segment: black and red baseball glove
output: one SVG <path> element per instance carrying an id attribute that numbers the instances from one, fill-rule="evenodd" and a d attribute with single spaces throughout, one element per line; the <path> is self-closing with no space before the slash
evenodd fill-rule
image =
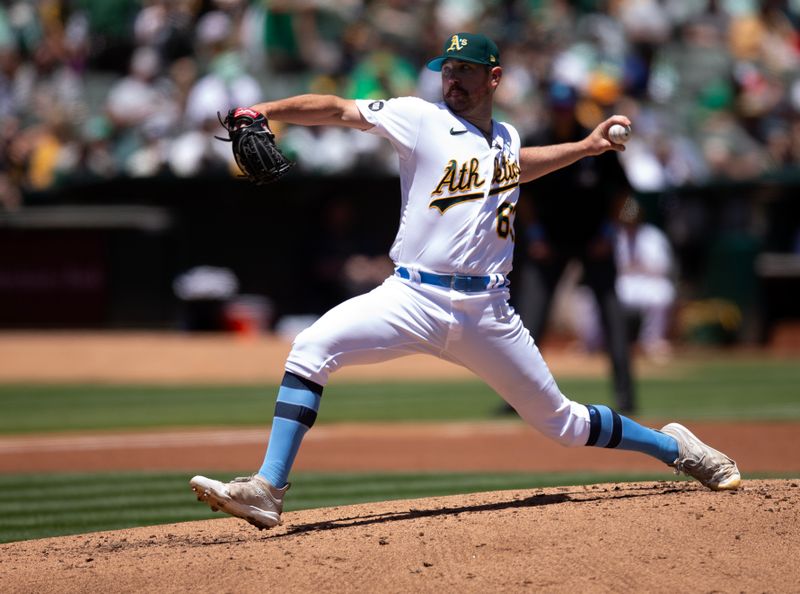
<path id="1" fill-rule="evenodd" d="M 274 134 L 269 128 L 267 118 L 262 114 L 248 108 L 240 107 L 229 111 L 224 119 L 220 118 L 220 122 L 226 128 L 229 138 L 215 137 L 221 140 L 231 142 L 234 157 L 245 178 L 258 185 L 266 184 L 277 180 L 284 176 L 295 163 L 285 157 L 276 144 Z"/>

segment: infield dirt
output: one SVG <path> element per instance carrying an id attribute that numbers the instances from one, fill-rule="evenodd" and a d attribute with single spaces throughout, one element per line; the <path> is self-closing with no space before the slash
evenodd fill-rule
<path id="1" fill-rule="evenodd" d="M 591 592 L 796 592 L 800 582 L 798 522 L 800 518 L 800 487 L 793 481 L 748 481 L 740 492 L 714 493 L 693 484 L 668 482 L 555 488 L 499 492 L 312 510 L 285 514 L 285 525 L 263 533 L 232 518 L 22 542 L 0 546 L 0 582 L 6 592 Z"/>
<path id="2" fill-rule="evenodd" d="M 286 513 L 283 526 L 264 532 L 231 518 L 12 543 L 0 546 L 0 592 L 184 592 L 188 591 L 269 592 L 800 592 L 800 480 L 747 480 L 748 473 L 765 471 L 800 472 L 799 424 L 706 423 L 692 426 L 700 436 L 736 457 L 746 477 L 742 491 L 716 494 L 694 483 L 664 482 L 553 488 L 389 502 Z M 373 427 L 315 428 L 301 452 L 297 467 L 313 468 L 327 460 L 327 469 L 512 470 L 657 470 L 664 466 L 631 453 L 559 449 L 519 424 L 502 423 L 437 427 Z M 220 381 L 272 381 L 289 346 L 214 339 L 187 342 L 182 336 L 118 335 L 21 335 L 0 337 L 0 381 Z M 195 457 L 170 462 L 172 469 L 198 466 L 210 434 L 230 444 L 218 461 L 219 468 L 248 466 L 263 453 L 263 436 L 204 429 L 199 432 L 128 434 L 121 438 L 109 434 L 13 437 L 0 439 L 0 472 L 20 471 L 13 461 L 23 460 L 41 470 L 140 468 L 138 460 L 151 460 L 155 442 L 163 460 L 176 448 Z M 412 362 L 415 376 L 464 377 L 458 368 L 422 358 Z M 584 373 L 603 373 L 604 361 L 548 357 L 557 376 L 573 364 Z M 409 367 L 361 367 L 371 380 L 379 373 L 407 377 Z M 30 357 L 61 363 L 44 367 L 25 363 Z M 498 459 L 523 464 L 498 469 Z M 110 362 L 132 361 L 125 367 Z"/>

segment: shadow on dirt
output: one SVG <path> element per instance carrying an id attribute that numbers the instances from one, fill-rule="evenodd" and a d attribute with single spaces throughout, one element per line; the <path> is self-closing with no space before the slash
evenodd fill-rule
<path id="1" fill-rule="evenodd" d="M 583 503 L 602 500 L 646 497 L 682 491 L 681 486 L 664 487 L 658 484 L 655 489 L 652 485 L 646 488 L 632 487 L 616 487 L 612 490 L 595 493 L 583 491 L 579 492 L 535 495 L 525 498 L 487 504 L 429 509 L 411 509 L 407 511 L 349 517 L 319 522 L 291 526 L 284 533 L 274 535 L 269 538 L 282 538 L 310 532 L 324 531 L 357 526 L 412 520 L 420 518 L 444 516 L 456 516 L 463 513 L 468 514 L 505 510 L 517 508 L 527 508 L 567 503 Z"/>

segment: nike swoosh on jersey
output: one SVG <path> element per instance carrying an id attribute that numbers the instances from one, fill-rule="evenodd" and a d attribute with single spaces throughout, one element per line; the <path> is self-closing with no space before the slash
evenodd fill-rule
<path id="1" fill-rule="evenodd" d="M 450 134 L 453 135 L 458 135 L 466 133 L 467 131 L 466 129 L 460 130 L 456 130 L 453 128 L 450 129 Z"/>

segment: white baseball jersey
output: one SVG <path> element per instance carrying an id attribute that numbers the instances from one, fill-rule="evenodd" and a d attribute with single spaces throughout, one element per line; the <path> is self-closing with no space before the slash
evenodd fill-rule
<path id="1" fill-rule="evenodd" d="M 469 368 L 511 404 L 525 421 L 566 446 L 585 446 L 590 431 L 589 409 L 563 396 L 532 338 L 508 302 L 509 290 L 503 285 L 463 291 L 426 282 L 420 275 L 392 276 L 374 290 L 339 304 L 296 337 L 285 370 L 325 386 L 331 373 L 345 366 L 379 362 L 410 354 L 429 354 Z M 433 104 L 413 97 L 380 101 L 357 101 L 358 107 L 373 127 L 369 132 L 385 137 L 395 146 L 400 158 L 402 202 L 399 230 L 390 254 L 397 266 L 442 275 L 482 276 L 507 274 L 511 270 L 513 247 L 513 218 L 518 196 L 520 143 L 518 133 L 510 125 L 495 122 L 489 139 L 470 123 L 454 115 L 443 103 Z"/>
<path id="2" fill-rule="evenodd" d="M 472 275 L 508 274 L 512 266 L 514 233 L 513 220 L 519 192 L 519 163 L 520 140 L 518 132 L 509 124 L 494 122 L 489 139 L 469 122 L 453 114 L 443 102 L 433 104 L 413 96 L 382 101 L 360 100 L 356 102 L 365 119 L 374 126 L 368 132 L 387 138 L 399 154 L 402 202 L 399 229 L 389 255 L 397 265 L 436 273 Z"/>

